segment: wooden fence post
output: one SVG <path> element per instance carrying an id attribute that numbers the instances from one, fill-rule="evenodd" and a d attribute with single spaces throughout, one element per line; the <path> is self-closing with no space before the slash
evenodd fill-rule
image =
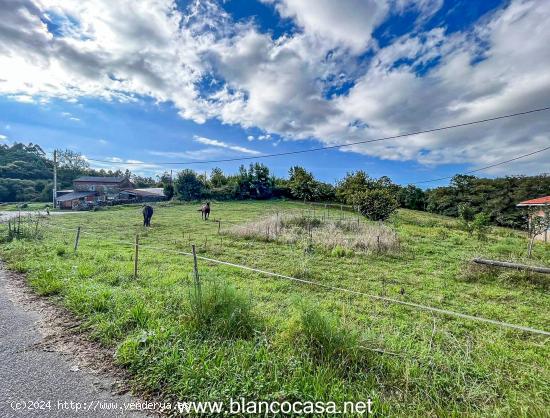
<path id="1" fill-rule="evenodd" d="M 197 299 L 199 308 L 199 311 L 202 312 L 202 297 L 201 284 L 198 270 L 198 266 L 196 252 L 195 244 L 192 244 L 192 250 L 194 266 L 194 282 Z"/>
<path id="2" fill-rule="evenodd" d="M 139 236 L 140 235 L 136 234 L 135 239 L 135 244 L 134 263 L 134 278 L 135 280 L 138 276 L 138 265 L 139 245 Z"/>
<path id="3" fill-rule="evenodd" d="M 220 234 L 221 226 L 221 220 L 216 221 L 218 222 L 218 235 Z"/>
<path id="4" fill-rule="evenodd" d="M 80 233 L 81 227 L 79 226 L 78 225 L 75 239 L 74 248 L 74 253 L 76 253 L 78 248 Z"/>

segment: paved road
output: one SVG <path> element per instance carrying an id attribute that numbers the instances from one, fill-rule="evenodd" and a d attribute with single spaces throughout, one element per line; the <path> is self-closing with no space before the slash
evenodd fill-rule
<path id="1" fill-rule="evenodd" d="M 137 400 L 128 395 L 118 395 L 113 392 L 115 380 L 105 375 L 99 375 L 85 366 L 75 357 L 51 348 L 46 349 L 41 345 L 48 336 L 44 331 L 44 307 L 40 307 L 40 302 L 35 303 L 38 309 L 21 299 L 17 292 L 22 292 L 21 287 L 14 290 L 13 277 L 4 270 L 0 263 L 0 418 L 17 417 L 145 417 L 144 413 L 115 411 L 103 409 L 108 403 L 116 403 L 120 406 Z M 44 410 L 13 410 L 14 402 L 37 401 L 50 401 L 50 407 L 43 403 Z M 97 411 L 76 411 L 70 409 L 70 401 L 90 404 L 92 402 Z M 67 408 L 58 408 L 59 401 Z"/>

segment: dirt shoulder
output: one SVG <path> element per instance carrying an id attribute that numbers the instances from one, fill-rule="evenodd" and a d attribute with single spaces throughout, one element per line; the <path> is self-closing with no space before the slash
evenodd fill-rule
<path id="1" fill-rule="evenodd" d="M 8 271 L 0 262 L 0 350 L 0 417 L 41 417 L 48 416 L 71 417 L 77 416 L 96 417 L 140 417 L 153 416 L 137 410 L 144 402 L 129 394 L 125 373 L 113 364 L 113 352 L 88 340 L 78 331 L 80 323 L 68 312 L 47 299 L 35 295 L 27 286 L 24 276 Z"/>

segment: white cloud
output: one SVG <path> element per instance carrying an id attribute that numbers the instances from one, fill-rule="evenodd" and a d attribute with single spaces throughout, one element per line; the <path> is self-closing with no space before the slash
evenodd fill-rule
<path id="1" fill-rule="evenodd" d="M 199 161 L 201 160 L 212 159 L 221 157 L 227 152 L 222 149 L 218 148 L 204 148 L 204 149 L 184 151 L 179 152 L 177 151 L 149 151 L 148 153 L 151 155 L 157 156 L 165 158 L 176 159 L 195 160 Z"/>
<path id="2" fill-rule="evenodd" d="M 268 3 L 274 3 L 277 10 L 282 17 L 294 19 L 304 31 L 326 39 L 334 46 L 341 46 L 348 47 L 357 52 L 364 50 L 368 45 L 371 39 L 373 29 L 382 22 L 389 10 L 389 5 L 387 1 L 371 0 L 342 0 L 338 1 L 330 0 L 269 0 Z"/>
<path id="3" fill-rule="evenodd" d="M 0 140 L 2 140 L 2 141 L 7 139 L 8 137 L 5 135 L 0 134 Z"/>
<path id="4" fill-rule="evenodd" d="M 31 104 L 36 103 L 35 99 L 30 95 L 21 94 L 18 94 L 14 95 L 8 95 L 7 98 L 22 103 L 26 103 Z"/>
<path id="5" fill-rule="evenodd" d="M 441 7 L 441 0 L 363 0 L 329 1 L 267 0 L 281 16 L 292 19 L 301 30 L 274 39 L 250 23 L 236 23 L 217 5 L 210 0 L 195 1 L 185 10 L 178 10 L 172 0 L 68 2 L 64 0 L 18 0 L 0 5 L 0 93 L 14 100 L 35 104 L 53 97 L 75 102 L 84 96 L 123 101 L 137 101 L 143 96 L 174 104 L 182 117 L 201 123 L 213 117 L 224 123 L 257 128 L 265 133 L 249 140 L 265 140 L 275 133 L 291 140 L 316 138 L 326 144 L 333 145 L 479 119 L 547 105 L 550 94 L 550 50 L 547 45 L 550 35 L 550 2 L 543 0 L 512 0 L 508 6 L 459 33 L 449 34 L 443 26 L 424 32 L 421 24 Z M 342 149 L 387 159 L 419 161 L 423 164 L 467 163 L 477 167 L 533 150 L 549 143 L 550 118 L 541 114 L 477 126 Z M 406 13 L 413 8 L 420 12 L 414 29 L 381 49 L 372 38 L 372 32 L 389 14 Z M 200 137 L 207 149 L 184 152 L 176 157 L 199 158 L 226 150 L 258 156 L 258 151 L 212 139 Z M 540 172 L 547 158 L 543 155 L 498 168 L 494 172 Z M 59 26 L 58 34 L 50 33 L 45 23 L 49 18 Z M 354 85 L 346 94 L 334 94 L 345 82 Z M 369 51 L 368 60 L 358 60 L 358 55 Z M 206 79 L 210 88 L 203 89 Z"/>
<path id="6" fill-rule="evenodd" d="M 219 140 L 198 136 L 194 136 L 195 142 L 202 144 L 226 149 L 252 155 L 261 155 L 261 152 L 248 148 L 240 146 L 229 144 L 225 142 Z"/>

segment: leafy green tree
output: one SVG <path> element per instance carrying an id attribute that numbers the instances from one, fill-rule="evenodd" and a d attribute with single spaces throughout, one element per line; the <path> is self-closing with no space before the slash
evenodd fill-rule
<path id="1" fill-rule="evenodd" d="M 175 193 L 175 189 L 173 184 L 171 183 L 167 183 L 163 185 L 163 192 L 167 200 L 171 200 L 173 197 Z"/>
<path id="2" fill-rule="evenodd" d="M 357 205 L 359 197 L 367 190 L 373 188 L 373 180 L 369 177 L 367 173 L 361 170 L 355 172 L 347 173 L 343 180 L 338 182 L 336 189 L 336 197 L 340 201 L 350 205 Z"/>
<path id="3" fill-rule="evenodd" d="M 398 208 L 398 202 L 394 194 L 389 189 L 370 189 L 372 190 L 367 190 L 360 193 L 357 198 L 357 204 L 361 213 L 362 214 L 371 220 L 376 221 L 388 219 L 391 214 Z"/>
<path id="4" fill-rule="evenodd" d="M 460 203 L 458 206 L 458 213 L 460 220 L 461 228 L 470 234 L 474 233 L 473 232 L 473 227 L 472 223 L 475 218 L 475 212 L 473 208 L 469 204 L 465 203 Z"/>
<path id="5" fill-rule="evenodd" d="M 335 187 L 332 185 L 327 183 L 321 182 L 316 182 L 315 197 L 317 200 L 322 201 L 331 201 L 335 200 Z"/>
<path id="6" fill-rule="evenodd" d="M 251 197 L 257 199 L 267 199 L 272 196 L 273 182 L 270 176 L 269 168 L 264 165 L 259 163 L 255 163 L 250 165 L 248 176 L 250 183 L 250 187 Z"/>
<path id="7" fill-rule="evenodd" d="M 201 182 L 194 170 L 186 169 L 179 172 L 178 173 L 174 182 L 174 187 L 179 200 L 196 200 L 201 198 L 203 194 L 203 182 Z"/>
<path id="8" fill-rule="evenodd" d="M 228 183 L 228 179 L 227 178 L 224 174 L 221 168 L 217 167 L 213 169 L 212 169 L 210 177 L 210 183 L 212 187 L 217 188 L 221 187 L 227 184 Z"/>
<path id="9" fill-rule="evenodd" d="M 303 168 L 298 166 L 293 166 L 289 171 L 289 185 L 291 194 L 294 198 L 312 201 L 316 197 L 316 193 L 317 183 L 313 177 L 312 173 L 308 172 Z"/>
<path id="10" fill-rule="evenodd" d="M 84 159 L 80 153 L 67 149 L 65 150 L 57 150 L 57 162 L 58 168 L 57 172 L 59 187 L 65 188 L 66 187 L 71 187 L 73 180 L 79 177 L 79 176 L 91 174 L 89 163 Z"/>
<path id="11" fill-rule="evenodd" d="M 405 187 L 401 187 L 397 195 L 400 206 L 404 208 L 416 210 L 424 210 L 427 203 L 426 199 L 426 195 L 424 191 L 418 187 L 411 184 Z"/>
<path id="12" fill-rule="evenodd" d="M 251 179 L 250 174 L 247 170 L 244 165 L 241 165 L 238 172 L 234 178 L 235 188 L 235 194 L 238 198 L 243 199 L 249 199 L 251 196 Z"/>

